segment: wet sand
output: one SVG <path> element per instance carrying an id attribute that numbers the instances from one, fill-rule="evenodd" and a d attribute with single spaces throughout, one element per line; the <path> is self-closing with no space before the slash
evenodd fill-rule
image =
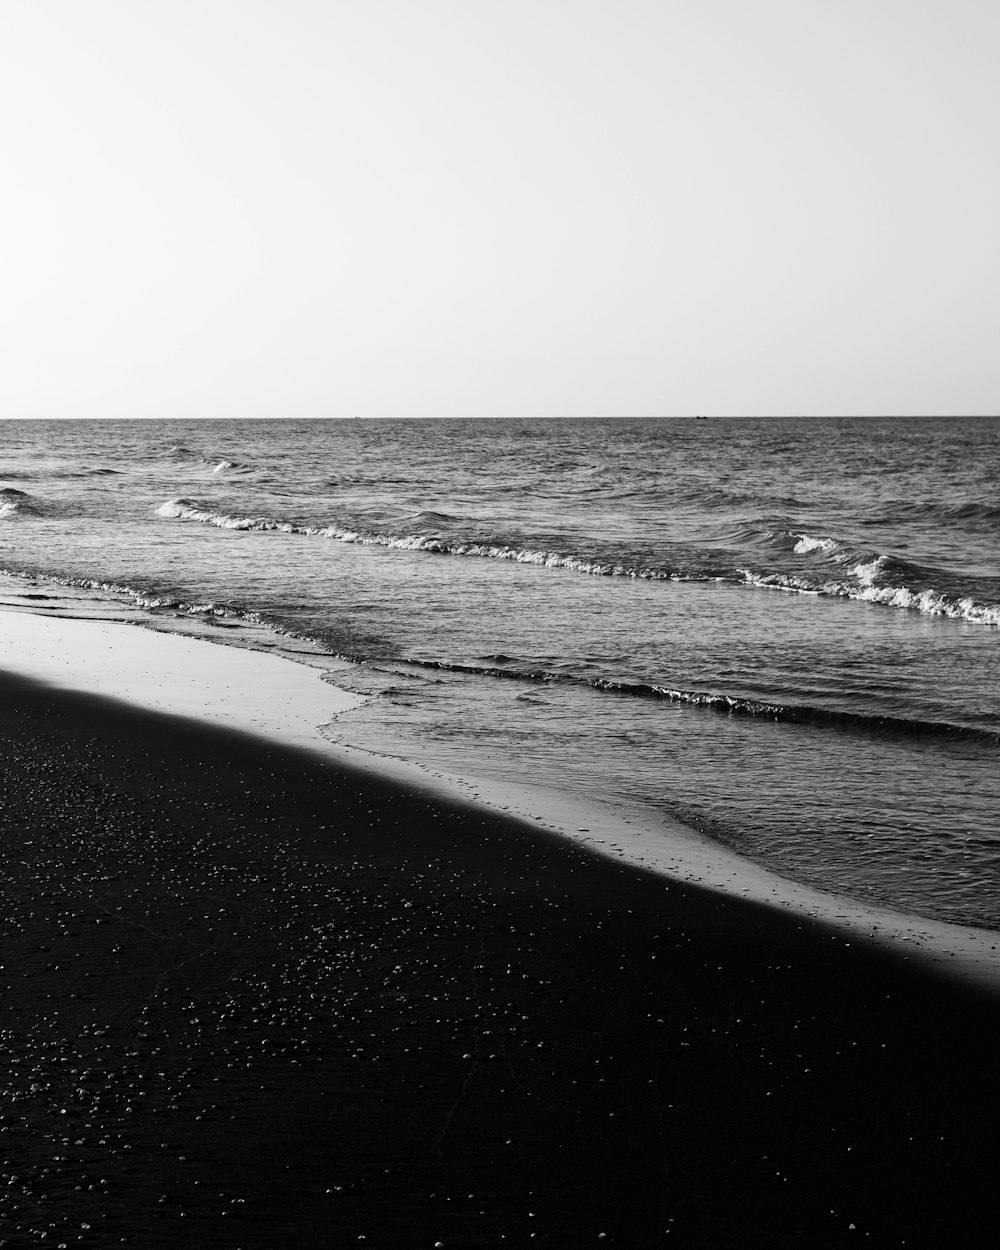
<path id="1" fill-rule="evenodd" d="M 3 675 L 0 679 L 2 915 L 0 1242 L 12 1246 L 255 1247 L 607 1246 L 792 1247 L 976 1244 L 993 1221 L 997 998 L 827 925 L 625 866 L 487 810 L 228 729 Z"/>

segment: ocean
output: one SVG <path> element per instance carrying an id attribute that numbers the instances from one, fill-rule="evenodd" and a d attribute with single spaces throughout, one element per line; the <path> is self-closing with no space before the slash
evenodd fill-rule
<path id="1" fill-rule="evenodd" d="M 332 655 L 355 663 L 329 679 L 371 697 L 325 731 L 341 743 L 426 764 L 461 777 L 530 780 L 639 813 L 646 825 L 679 820 L 785 877 L 903 912 L 1000 929 L 1000 423 L 998 419 L 684 419 L 2 422 L 0 432 L 0 606 L 59 615 L 113 619 L 276 652 L 322 668 Z"/>

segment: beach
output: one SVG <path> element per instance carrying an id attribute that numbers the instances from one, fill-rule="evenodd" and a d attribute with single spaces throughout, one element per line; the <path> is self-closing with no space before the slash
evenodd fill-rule
<path id="1" fill-rule="evenodd" d="M 577 1246 L 922 1245 L 968 1242 L 990 1217 L 998 1002 L 986 978 L 962 975 L 831 923 L 642 869 L 402 774 L 336 759 L 308 742 L 310 716 L 342 711 L 350 698 L 290 662 L 122 626 L 95 626 L 114 638 L 115 671 L 171 704 L 154 659 L 181 645 L 208 654 L 183 715 L 58 684 L 55 674 L 96 653 L 87 624 L 5 613 L 0 733 L 3 737 L 3 1195 L 0 1243 L 18 1245 L 267 1247 Z M 276 680 L 255 697 L 230 663 L 273 666 Z M 35 636 L 34 657 L 18 667 L 18 638 Z M 48 681 L 39 680 L 39 652 L 48 649 Z M 285 716 L 282 738 L 266 723 Z"/>
<path id="2" fill-rule="evenodd" d="M 1000 175 L 983 155 L 1000 102 L 1000 5 L 553 3 L 8 0 L 0 5 L 0 85 L 8 101 L 0 443 L 0 1250 L 452 1250 L 988 1248 L 998 1241 L 995 1142 L 1000 1110 L 1000 356 L 995 350 Z"/>

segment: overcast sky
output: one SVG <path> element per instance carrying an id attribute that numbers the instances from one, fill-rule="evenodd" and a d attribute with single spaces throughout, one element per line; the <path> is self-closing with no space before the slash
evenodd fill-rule
<path id="1" fill-rule="evenodd" d="M 994 413 L 1000 410 L 1000 3 L 981 0 L 0 0 L 0 416 L 373 416 Z"/>

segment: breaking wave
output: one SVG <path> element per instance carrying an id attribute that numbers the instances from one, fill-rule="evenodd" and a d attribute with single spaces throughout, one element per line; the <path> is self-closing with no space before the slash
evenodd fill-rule
<path id="1" fill-rule="evenodd" d="M 850 572 L 857 578 L 857 585 L 842 581 L 814 582 L 808 578 L 782 574 L 762 574 L 746 569 L 740 570 L 745 586 L 806 594 L 839 597 L 886 607 L 908 609 L 929 615 L 959 619 L 980 625 L 1000 626 L 1000 604 L 980 602 L 969 596 L 952 596 L 930 588 L 916 589 L 901 585 L 875 585 L 874 581 L 884 570 L 888 562 L 886 557 L 880 557 L 868 563 L 856 565 Z"/>
<path id="2" fill-rule="evenodd" d="M 334 526 L 310 526 L 263 516 L 235 516 L 215 512 L 190 499 L 178 498 L 166 502 L 156 509 L 156 514 L 164 518 L 198 522 L 229 530 L 275 532 L 333 539 L 344 543 L 385 547 L 438 554 L 503 560 L 549 567 L 567 568 L 597 576 L 622 576 L 645 579 L 676 580 L 687 577 L 681 570 L 596 559 L 540 548 L 527 548 L 498 543 L 452 540 L 437 534 L 388 534 Z"/>
<path id="3" fill-rule="evenodd" d="M 858 548 L 828 536 L 815 536 L 786 529 L 755 531 L 759 540 L 789 552 L 817 557 L 820 563 L 798 571 L 765 571 L 736 567 L 717 557 L 673 565 L 626 558 L 619 559 L 502 542 L 467 540 L 443 535 L 435 526 L 455 520 L 446 513 L 423 512 L 412 518 L 432 528 L 431 533 L 386 533 L 334 525 L 316 526 L 259 515 L 236 515 L 218 512 L 191 498 L 176 498 L 159 505 L 155 514 L 162 518 L 197 522 L 228 530 L 274 532 L 329 539 L 347 543 L 445 555 L 496 560 L 575 571 L 592 576 L 671 581 L 728 581 L 751 587 L 844 598 L 993 626 L 1000 626 L 1000 604 L 903 584 L 908 580 L 918 582 L 935 574 L 895 557 Z M 835 578 L 823 573 L 823 567 L 838 570 Z M 889 577 L 891 584 L 875 584 Z"/>
<path id="4" fill-rule="evenodd" d="M 36 516 L 40 514 L 40 509 L 35 499 L 29 493 L 10 487 L 0 488 L 0 518 L 24 516 Z"/>
<path id="5" fill-rule="evenodd" d="M 795 544 L 793 550 L 799 554 L 805 554 L 815 551 L 821 551 L 827 553 L 835 552 L 840 547 L 835 539 L 823 537 L 813 537 L 804 533 Z"/>

